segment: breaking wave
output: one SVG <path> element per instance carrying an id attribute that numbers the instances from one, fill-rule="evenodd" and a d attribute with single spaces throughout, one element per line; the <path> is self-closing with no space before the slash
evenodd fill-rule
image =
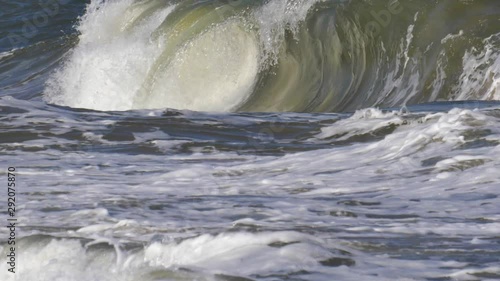
<path id="1" fill-rule="evenodd" d="M 124 0 L 106 1 L 92 0 L 78 25 L 79 41 L 47 82 L 44 94 L 46 102 L 73 107 L 101 110 L 117 110 L 169 108 L 209 111 L 282 111 L 315 112 L 350 111 L 361 108 L 376 106 L 388 107 L 447 100 L 500 100 L 500 29 L 498 23 L 500 1 L 435 1 L 423 3 L 415 0 L 370 1 L 310 0 L 262 0 L 204 1 Z"/>

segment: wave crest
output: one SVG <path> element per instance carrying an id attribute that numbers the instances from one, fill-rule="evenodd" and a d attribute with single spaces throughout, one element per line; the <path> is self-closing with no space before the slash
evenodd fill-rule
<path id="1" fill-rule="evenodd" d="M 79 25 L 79 42 L 48 82 L 44 95 L 48 102 L 74 107 L 107 110 L 170 108 L 206 111 L 303 111 L 312 112 L 349 111 L 372 106 L 398 106 L 439 100 L 500 99 L 498 90 L 500 67 L 498 46 L 500 33 L 491 10 L 498 5 L 497 1 L 484 1 L 480 3 L 439 1 L 423 5 L 411 0 L 387 1 L 282 0 L 262 1 L 204 1 L 119 0 L 110 2 L 92 1 Z M 477 29 L 478 21 L 487 28 Z M 455 21 L 460 16 L 464 21 Z"/>

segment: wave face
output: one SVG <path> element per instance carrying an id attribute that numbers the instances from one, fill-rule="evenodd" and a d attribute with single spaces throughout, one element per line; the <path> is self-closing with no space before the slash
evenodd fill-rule
<path id="1" fill-rule="evenodd" d="M 359 1 L 327 0 L 264 0 L 200 1 L 129 0 L 95 1 L 90 3 L 78 26 L 79 42 L 68 54 L 63 64 L 48 80 L 44 93 L 46 102 L 73 107 L 101 110 L 116 110 L 170 108 L 206 111 L 282 111 L 315 112 L 349 111 L 372 106 L 391 107 L 443 100 L 500 100 L 500 2 L 496 0 L 471 1 L 363 0 Z"/>

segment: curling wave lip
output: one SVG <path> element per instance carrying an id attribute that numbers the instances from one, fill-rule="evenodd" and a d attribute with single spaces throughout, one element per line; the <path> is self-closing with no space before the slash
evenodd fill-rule
<path id="1" fill-rule="evenodd" d="M 74 107 L 101 110 L 119 110 L 169 108 L 219 112 L 238 111 L 266 112 L 270 111 L 323 112 L 351 111 L 372 106 L 391 107 L 438 101 L 475 100 L 500 100 L 498 87 L 500 79 L 500 29 L 491 14 L 499 2 L 487 1 L 470 6 L 467 2 L 442 1 L 416 6 L 413 0 L 383 1 L 275 0 L 269 1 L 201 1 L 119 0 L 107 2 L 92 1 L 79 24 L 79 42 L 47 82 L 43 97 L 47 102 Z M 483 28 L 477 29 L 476 21 L 484 22 Z"/>

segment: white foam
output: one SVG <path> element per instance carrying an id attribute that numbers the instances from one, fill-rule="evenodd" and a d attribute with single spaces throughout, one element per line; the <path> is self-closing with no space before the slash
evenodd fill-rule
<path id="1" fill-rule="evenodd" d="M 475 47 L 473 47 L 463 55 L 463 72 L 459 79 L 459 84 L 454 87 L 455 99 L 460 100 L 474 99 L 481 100 L 500 100 L 500 53 L 499 49 L 500 43 L 500 33 L 497 33 L 483 40 L 484 46 L 482 50 L 479 50 Z"/>
<path id="2" fill-rule="evenodd" d="M 408 26 L 405 38 L 401 38 L 398 52 L 395 59 L 391 58 L 388 60 L 391 64 L 390 69 L 383 78 L 384 80 L 383 89 L 375 93 L 378 97 L 376 102 L 373 106 L 383 104 L 392 106 L 396 105 L 407 104 L 418 92 L 421 74 L 419 69 L 415 63 L 415 59 L 410 56 L 410 50 L 412 46 L 414 37 L 414 29 L 419 15 L 417 11 L 414 17 L 414 23 Z"/>
<path id="3" fill-rule="evenodd" d="M 178 50 L 168 58 L 170 62 L 164 67 L 157 68 L 165 59 L 162 55 L 169 42 L 163 42 L 170 35 L 156 36 L 157 29 L 170 12 L 174 11 L 175 6 L 157 7 L 157 11 L 150 16 L 136 23 L 137 19 L 150 5 L 159 2 L 151 1 L 138 4 L 131 0 L 111 1 L 113 2 L 92 1 L 79 25 L 80 41 L 62 67 L 49 79 L 44 95 L 47 102 L 79 108 L 88 108 L 98 110 L 118 110 L 168 108 L 187 109 L 207 111 L 229 111 L 246 99 L 253 89 L 256 79 L 260 53 L 257 39 L 236 20 L 230 20 L 222 24 L 208 27 L 206 31 L 182 46 L 177 46 Z"/>
<path id="4" fill-rule="evenodd" d="M 295 34 L 297 32 L 299 24 L 305 19 L 309 11 L 316 3 L 322 0 L 295 0 L 291 1 L 287 0 L 273 0 L 269 1 L 254 12 L 254 17 L 259 27 L 259 34 L 261 43 L 265 52 L 262 58 L 264 61 L 268 60 L 272 63 L 277 63 L 279 49 L 284 42 L 286 29 Z"/>
<path id="5" fill-rule="evenodd" d="M 187 268 L 199 273 L 192 274 L 198 280 L 215 280 L 212 274 L 226 274 L 240 276 L 284 270 L 305 269 L 318 267 L 318 262 L 333 256 L 332 252 L 320 246 L 321 240 L 310 236 L 294 232 L 253 233 L 229 233 L 217 235 L 203 235 L 178 242 L 173 241 L 155 242 L 135 251 L 125 251 L 119 241 L 114 239 L 98 238 L 85 244 L 75 239 L 41 239 L 23 240 L 24 246 L 20 249 L 18 261 L 19 266 L 15 275 L 9 275 L 6 269 L 5 259 L 1 257 L 0 274 L 1 280 L 35 280 L 39 281 L 58 280 L 133 280 L 155 280 L 153 272 L 161 270 L 168 272 L 180 267 Z M 99 251 L 92 250 L 92 246 L 100 244 L 106 246 Z M 171 272 L 172 279 L 179 280 Z"/>
<path id="6" fill-rule="evenodd" d="M 378 109 L 368 108 L 370 109 L 358 110 L 350 118 L 344 119 L 337 122 L 333 126 L 321 128 L 321 133 L 315 137 L 322 139 L 330 138 L 334 136 L 338 136 L 337 140 L 345 140 L 355 135 L 359 135 L 375 131 L 381 128 L 391 125 L 399 125 L 403 123 L 403 120 L 397 112 L 389 112 L 385 113 Z"/>
<path id="7" fill-rule="evenodd" d="M 34 281 L 57 280 L 216 280 L 217 273 L 257 279 L 256 275 L 265 276 L 280 274 L 310 280 L 401 280 L 401 271 L 408 280 L 434 279 L 474 272 L 496 273 L 493 261 L 478 265 L 452 258 L 458 255 L 472 259 L 480 253 L 486 259 L 493 259 L 496 237 L 500 227 L 498 186 L 500 165 L 500 130 L 498 124 L 498 109 L 477 110 L 455 109 L 446 112 L 424 113 L 387 112 L 376 109 L 364 109 L 343 120 L 337 115 L 282 115 L 289 122 L 313 120 L 314 127 L 303 132 L 309 140 L 299 139 L 305 146 L 320 144 L 322 149 L 267 155 L 220 150 L 171 154 L 171 149 L 191 139 L 165 134 L 156 122 L 146 129 L 133 130 L 134 139 L 102 142 L 95 138 L 97 148 L 70 153 L 51 148 L 55 139 L 38 139 L 46 149 L 38 153 L 23 150 L 22 143 L 16 146 L 16 160 L 21 162 L 23 191 L 18 219 L 22 223 L 20 237 L 43 233 L 72 239 L 61 240 L 40 238 L 21 244 L 18 280 Z M 33 110 L 33 114 L 19 114 L 10 122 L 17 126 L 36 124 L 45 128 L 52 120 L 59 120 L 51 132 L 66 135 L 69 124 L 103 135 L 111 122 L 91 122 L 66 118 Z M 215 120 L 232 119 L 226 123 L 248 129 L 272 118 L 260 115 L 232 114 L 222 116 L 188 113 L 178 119 L 216 126 Z M 99 149 L 137 147 L 145 144 L 159 150 L 151 154 L 104 153 Z M 355 261 L 355 266 L 324 266 L 320 262 L 337 256 Z M 0 280 L 7 280 L 5 258 L 0 255 Z M 72 140 L 57 137 L 58 144 L 73 144 Z M 0 228 L 1 237 L 7 237 L 7 228 Z M 301 270 L 310 271 L 309 275 L 299 275 Z M 351 254 L 339 254 L 339 248 Z M 116 120 L 116 114 L 110 114 L 110 119 Z"/>
<path id="8" fill-rule="evenodd" d="M 155 243 L 146 248 L 145 259 L 152 266 L 160 265 L 168 268 L 174 266 L 192 266 L 211 269 L 220 272 L 245 276 L 262 272 L 268 272 L 276 269 L 287 270 L 299 267 L 314 267 L 318 261 L 331 257 L 331 253 L 325 249 L 315 245 L 314 238 L 292 232 L 274 232 L 257 234 L 243 233 L 222 234 L 217 236 L 203 235 L 192 239 L 188 239 L 178 244 L 167 244 Z M 269 245 L 276 242 L 285 243 L 298 243 L 281 248 L 273 247 Z"/>

